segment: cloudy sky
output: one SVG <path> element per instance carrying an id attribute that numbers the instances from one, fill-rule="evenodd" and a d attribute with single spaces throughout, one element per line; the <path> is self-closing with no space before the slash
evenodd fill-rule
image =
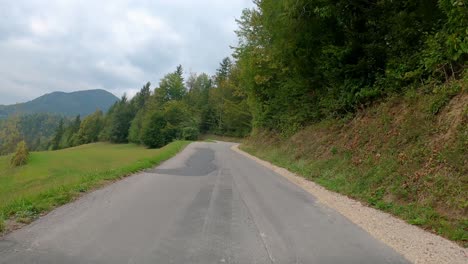
<path id="1" fill-rule="evenodd" d="M 131 95 L 147 81 L 151 81 L 155 85 L 164 74 L 174 70 L 178 64 L 182 64 L 186 73 L 193 72 L 206 72 L 210 74 L 214 72 L 222 58 L 232 54 L 229 46 L 237 44 L 234 31 L 237 27 L 235 19 L 240 17 L 242 9 L 252 6 L 251 0 L 111 0 L 88 1 L 80 0 L 73 1 L 57 0 L 0 0 L 0 104 L 10 104 L 30 100 L 45 93 L 56 91 L 70 91 L 103 88 L 119 96 L 125 92 Z"/>

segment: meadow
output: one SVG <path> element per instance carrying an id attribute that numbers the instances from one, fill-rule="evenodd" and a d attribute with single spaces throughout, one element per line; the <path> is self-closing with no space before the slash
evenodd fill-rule
<path id="1" fill-rule="evenodd" d="M 133 144 L 94 143 L 56 151 L 31 152 L 27 165 L 14 168 L 9 165 L 10 156 L 0 156 L 0 231 L 6 229 L 5 221 L 13 222 L 28 223 L 41 214 L 50 210 L 57 206 L 70 202 L 81 194 L 115 180 L 139 171 L 156 165 L 172 157 L 190 143 L 189 141 L 176 141 L 158 149 L 149 149 Z"/>

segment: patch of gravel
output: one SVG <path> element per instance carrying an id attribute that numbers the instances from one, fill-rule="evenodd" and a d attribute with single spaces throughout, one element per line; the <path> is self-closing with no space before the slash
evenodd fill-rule
<path id="1" fill-rule="evenodd" d="M 418 227 L 409 224 L 387 213 L 368 207 L 357 201 L 340 194 L 330 191 L 319 185 L 287 170 L 260 159 L 245 152 L 239 149 L 237 144 L 231 148 L 241 154 L 254 160 L 264 166 L 283 176 L 289 180 L 307 191 L 316 197 L 318 202 L 337 211 L 362 228 L 374 237 L 387 244 L 410 261 L 417 264 L 428 263 L 441 264 L 445 263 L 450 264 L 468 264 L 468 250 L 451 241 L 426 231 Z"/>

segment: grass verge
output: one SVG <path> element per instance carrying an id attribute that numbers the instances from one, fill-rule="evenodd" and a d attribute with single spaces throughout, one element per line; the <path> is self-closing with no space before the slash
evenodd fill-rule
<path id="1" fill-rule="evenodd" d="M 388 212 L 408 222 L 457 242 L 464 247 L 468 246 L 468 95 L 466 88 L 467 80 L 461 80 L 426 90 L 408 91 L 407 95 L 390 98 L 346 118 L 325 120 L 307 127 L 290 137 L 286 137 L 266 131 L 259 131 L 241 145 L 241 149 L 251 154 L 287 169 L 319 184 L 330 190 L 344 194 L 375 208 Z"/>
<path id="2" fill-rule="evenodd" d="M 9 219 L 22 223 L 29 223 L 41 214 L 75 199 L 81 194 L 104 185 L 105 183 L 119 179 L 139 171 L 156 165 L 172 157 L 186 147 L 191 142 L 187 141 L 175 141 L 159 149 L 148 149 L 132 144 L 121 144 L 95 143 L 57 151 L 32 152 L 27 165 L 15 168 L 9 166 L 9 156 L 0 157 L 0 233 L 8 228 L 4 222 Z"/>

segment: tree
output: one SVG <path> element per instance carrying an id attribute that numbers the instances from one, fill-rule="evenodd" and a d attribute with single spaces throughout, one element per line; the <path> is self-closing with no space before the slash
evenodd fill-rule
<path id="1" fill-rule="evenodd" d="M 213 117 L 214 121 L 211 130 L 218 134 L 226 134 L 232 136 L 246 136 L 251 130 L 251 121 L 252 119 L 246 95 L 240 87 L 239 68 L 234 65 L 229 70 L 226 76 L 224 76 L 222 81 L 218 84 L 216 88 L 211 91 L 210 96 L 210 105 L 212 105 L 214 114 Z"/>
<path id="2" fill-rule="evenodd" d="M 64 148 L 71 147 L 79 145 L 79 142 L 77 134 L 80 128 L 81 124 L 81 119 L 80 115 L 77 115 L 74 120 L 66 130 L 65 129 L 63 142 L 61 148 Z"/>
<path id="3" fill-rule="evenodd" d="M 27 148 L 26 144 L 27 143 L 23 140 L 18 143 L 17 148 L 15 153 L 12 157 L 10 161 L 11 166 L 16 167 L 24 165 L 27 163 L 29 156 L 29 152 Z"/>
<path id="4" fill-rule="evenodd" d="M 210 93 L 213 88 L 213 81 L 207 74 L 203 73 L 199 75 L 192 74 L 187 82 L 189 89 L 188 93 L 186 97 L 187 104 L 191 107 L 193 115 L 197 115 L 199 119 L 199 130 L 204 133 L 209 131 L 214 125 L 214 113 L 213 106 L 210 102 Z"/>
<path id="5" fill-rule="evenodd" d="M 140 90 L 131 100 L 130 103 L 132 106 L 134 111 L 136 112 L 144 106 L 146 102 L 150 98 L 151 94 L 150 88 L 151 84 L 150 82 L 147 82 Z"/>
<path id="6" fill-rule="evenodd" d="M 143 119 L 147 106 L 149 99 L 150 101 L 151 95 L 150 86 L 150 82 L 146 83 L 131 101 L 132 108 L 134 115 L 129 129 L 128 140 L 130 142 L 140 144 L 141 142 L 141 131 Z"/>
<path id="7" fill-rule="evenodd" d="M 179 64 L 176 71 L 172 73 L 165 75 L 162 79 L 159 84 L 159 88 L 155 89 L 155 97 L 158 103 L 161 105 L 171 100 L 182 100 L 186 93 L 186 89 L 184 85 L 184 80 L 182 74 L 182 69 Z"/>
<path id="8" fill-rule="evenodd" d="M 145 114 L 145 109 L 140 109 L 137 113 L 134 119 L 131 121 L 131 125 L 129 129 L 129 133 L 128 138 L 129 142 L 138 144 L 142 143 L 141 138 L 141 131 L 143 123 L 143 118 Z"/>
<path id="9" fill-rule="evenodd" d="M 166 126 L 166 122 L 162 114 L 158 112 L 152 112 L 147 115 L 143 123 L 141 140 L 144 144 L 150 148 L 155 148 L 164 146 L 166 142 L 165 136 L 163 130 Z"/>
<path id="10" fill-rule="evenodd" d="M 13 116 L 8 119 L 3 123 L 1 128 L 0 129 L 0 155 L 11 153 L 14 151 L 17 145 L 21 140 L 22 142 L 22 136 L 18 128 L 19 124 L 19 117 L 17 116 Z"/>
<path id="11" fill-rule="evenodd" d="M 109 131 L 109 141 L 116 143 L 123 143 L 127 142 L 129 130 L 134 114 L 127 99 L 125 93 L 120 100 L 116 105 L 109 117 L 110 121 L 109 126 L 110 126 Z"/>
<path id="12" fill-rule="evenodd" d="M 85 144 L 95 142 L 97 142 L 104 123 L 103 119 L 103 115 L 102 111 L 98 110 L 96 112 L 90 115 L 83 119 L 81 123 L 79 131 L 77 132 L 78 140 L 79 144 Z"/>
<path id="13" fill-rule="evenodd" d="M 225 57 L 220 64 L 220 66 L 216 71 L 216 78 L 215 78 L 217 86 L 218 85 L 221 85 L 219 84 L 227 79 L 232 66 L 232 62 L 230 58 L 229 57 Z"/>
<path id="14" fill-rule="evenodd" d="M 182 79 L 183 71 L 182 65 L 178 65 L 175 72 L 179 77 L 180 75 L 180 79 L 181 77 Z"/>
<path id="15" fill-rule="evenodd" d="M 56 130 L 55 134 L 51 142 L 51 148 L 52 150 L 56 150 L 59 149 L 61 140 L 63 136 L 64 132 L 64 124 L 63 119 L 61 119 L 59 125 Z"/>

